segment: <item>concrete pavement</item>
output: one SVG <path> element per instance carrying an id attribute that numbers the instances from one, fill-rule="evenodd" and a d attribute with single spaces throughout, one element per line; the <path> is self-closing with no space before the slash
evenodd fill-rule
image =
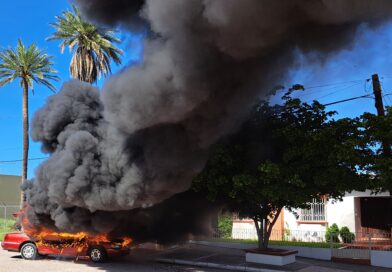
<path id="1" fill-rule="evenodd" d="M 192 244 L 189 244 L 158 255 L 158 260 L 165 263 L 180 264 L 207 267 L 221 268 L 236 271 L 272 272 L 289 272 L 293 271 L 302 272 L 347 272 L 351 271 L 366 272 L 383 272 L 392 271 L 392 269 L 372 267 L 370 266 L 335 263 L 328 261 L 322 261 L 298 257 L 296 263 L 283 266 L 278 266 L 248 263 L 245 260 L 245 255 L 243 250 Z"/>

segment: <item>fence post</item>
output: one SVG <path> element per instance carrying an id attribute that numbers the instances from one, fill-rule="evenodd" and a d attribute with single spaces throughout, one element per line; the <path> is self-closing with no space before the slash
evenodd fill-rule
<path id="1" fill-rule="evenodd" d="M 369 258 L 371 258 L 372 243 L 371 239 L 372 237 L 371 238 L 371 233 L 369 233 L 368 236 L 368 240 L 369 254 Z"/>

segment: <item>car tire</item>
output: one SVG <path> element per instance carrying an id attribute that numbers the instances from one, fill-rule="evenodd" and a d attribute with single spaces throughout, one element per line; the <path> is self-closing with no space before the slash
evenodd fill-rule
<path id="1" fill-rule="evenodd" d="M 37 259 L 38 255 L 38 250 L 35 244 L 33 243 L 25 243 L 21 248 L 20 252 L 23 259 L 28 260 L 33 260 Z"/>
<path id="2" fill-rule="evenodd" d="M 88 251 L 88 255 L 90 258 L 92 262 L 99 263 L 105 262 L 107 258 L 107 254 L 105 249 L 103 247 L 97 246 L 91 246 Z"/>

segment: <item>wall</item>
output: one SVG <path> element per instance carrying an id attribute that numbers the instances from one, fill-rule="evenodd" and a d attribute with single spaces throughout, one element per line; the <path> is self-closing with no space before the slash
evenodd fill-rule
<path id="1" fill-rule="evenodd" d="M 235 239 L 257 239 L 257 235 L 255 226 L 253 220 L 234 220 L 233 223 L 232 234 L 232 238 Z"/>
<path id="2" fill-rule="evenodd" d="M 276 248 L 292 250 L 297 250 L 298 252 L 297 256 L 316 259 L 323 260 L 331 260 L 331 256 L 332 256 L 330 248 L 315 248 L 305 247 L 283 246 L 278 246 L 274 245 L 273 248 Z M 370 254 L 371 261 L 371 265 L 374 266 L 392 268 L 392 251 L 380 251 L 372 250 Z M 250 244 L 236 243 L 221 242 L 199 241 L 189 241 L 192 243 L 202 245 L 212 246 L 225 248 L 238 249 L 248 249 L 255 248 L 255 245 Z"/>
<path id="3" fill-rule="evenodd" d="M 342 201 L 328 201 L 327 206 L 327 220 L 329 225 L 336 223 L 339 228 L 343 226 L 347 226 L 351 231 L 355 231 L 355 223 L 354 200 L 354 196 L 345 196 Z"/>
<path id="4" fill-rule="evenodd" d="M 311 223 L 307 223 L 299 222 L 293 213 L 286 209 L 284 209 L 282 218 L 284 218 L 284 228 L 290 230 L 290 234 L 286 235 L 286 239 L 291 240 L 314 242 L 325 241 L 325 236 L 326 228 L 336 222 L 339 228 L 346 226 L 354 233 L 356 230 L 356 220 L 358 222 L 358 216 L 360 216 L 355 210 L 355 197 L 367 197 L 390 196 L 390 192 L 386 192 L 372 196 L 371 191 L 368 190 L 363 192 L 354 191 L 346 194 L 342 201 L 333 200 L 329 200 L 326 205 L 326 222 L 320 223 L 313 222 Z M 249 220 L 239 221 L 241 220 L 234 220 L 233 225 L 232 238 L 239 239 L 256 239 L 257 237 L 253 221 Z M 280 236 L 281 230 L 275 235 L 271 235 L 272 240 L 276 236 Z"/>
<path id="5" fill-rule="evenodd" d="M 298 221 L 294 214 L 288 210 L 285 209 L 285 227 L 290 230 L 290 236 L 289 240 L 306 241 L 311 242 L 319 242 L 324 240 L 325 232 L 326 228 L 326 224 L 321 224 L 311 223 L 313 224 L 298 223 Z"/>
<path id="6" fill-rule="evenodd" d="M 237 239 L 257 239 L 257 235 L 256 230 L 254 223 L 254 221 L 249 219 L 234 219 L 233 222 L 232 234 L 232 238 Z M 282 211 L 273 227 L 272 234 L 271 232 L 270 240 L 283 240 L 284 236 L 284 231 L 285 227 L 284 222 L 284 214 Z"/>
<path id="7" fill-rule="evenodd" d="M 21 177 L 19 176 L 4 175 L 0 175 L 0 205 L 19 205 L 20 203 L 21 191 L 20 187 L 21 183 Z"/>
<path id="8" fill-rule="evenodd" d="M 372 266 L 376 266 L 383 267 L 392 268 L 392 255 L 391 251 L 376 251 L 372 250 L 371 253 L 371 264 Z"/>
<path id="9" fill-rule="evenodd" d="M 322 260 L 331 260 L 331 248 L 314 248 L 310 247 L 280 246 L 273 245 L 271 248 L 285 249 L 290 250 L 297 250 L 298 252 L 297 256 L 301 257 L 312 258 Z M 252 244 L 235 243 L 225 242 L 220 242 L 200 241 L 189 241 L 194 244 L 211 246 L 218 247 L 236 249 L 254 249 L 256 245 Z"/>

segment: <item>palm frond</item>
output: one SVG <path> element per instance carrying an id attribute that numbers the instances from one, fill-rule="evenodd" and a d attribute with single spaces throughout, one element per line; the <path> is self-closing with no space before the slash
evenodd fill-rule
<path id="1" fill-rule="evenodd" d="M 58 72 L 52 68 L 53 62 L 51 61 L 52 57 L 39 49 L 34 43 L 26 47 L 19 38 L 16 48 L 10 48 L 0 51 L 0 87 L 12 82 L 18 77 L 20 80 L 21 87 L 25 81 L 30 89 L 31 88 L 33 92 L 33 82 L 44 85 L 54 91 L 54 86 L 49 82 L 60 80 L 56 74 Z"/>
<path id="2" fill-rule="evenodd" d="M 49 24 L 55 28 L 55 32 L 46 40 L 61 40 L 60 47 L 62 53 L 67 46 L 73 54 L 70 65 L 70 72 L 72 77 L 91 83 L 95 83 L 102 73 L 105 77 L 112 72 L 110 65 L 111 59 L 117 65 L 121 64 L 121 57 L 123 53 L 120 49 L 114 46 L 114 43 L 118 43 L 121 41 L 115 35 L 115 31 L 98 27 L 90 23 L 83 19 L 78 8 L 73 5 L 71 10 L 64 11 L 60 16 L 56 16 L 56 22 Z"/>

